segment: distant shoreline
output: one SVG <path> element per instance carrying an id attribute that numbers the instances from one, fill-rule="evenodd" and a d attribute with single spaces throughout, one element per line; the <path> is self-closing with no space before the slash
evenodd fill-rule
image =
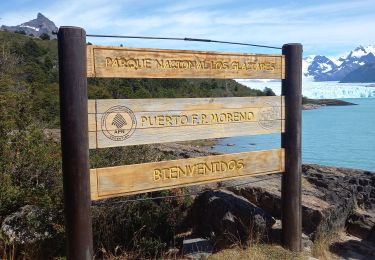
<path id="1" fill-rule="evenodd" d="M 335 99 L 304 99 L 303 102 L 303 110 L 310 110 L 317 109 L 324 106 L 344 106 L 357 105 L 357 104 L 346 101 Z"/>

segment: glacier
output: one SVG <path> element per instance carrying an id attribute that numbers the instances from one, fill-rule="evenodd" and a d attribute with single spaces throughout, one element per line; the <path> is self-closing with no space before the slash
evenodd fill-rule
<path id="1" fill-rule="evenodd" d="M 315 82 L 309 77 L 304 77 L 302 84 L 302 95 L 308 98 L 315 99 L 330 99 L 353 98 L 375 98 L 375 84 L 367 83 L 341 83 L 333 81 L 323 82 Z M 262 90 L 266 87 L 272 89 L 276 95 L 281 95 L 281 81 L 258 80 L 240 79 L 236 79 L 237 82 L 246 86 L 250 88 Z"/>

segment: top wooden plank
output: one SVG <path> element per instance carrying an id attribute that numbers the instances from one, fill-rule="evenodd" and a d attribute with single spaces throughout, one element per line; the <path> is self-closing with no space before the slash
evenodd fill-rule
<path id="1" fill-rule="evenodd" d="M 284 55 L 243 54 L 237 53 L 224 53 L 178 50 L 156 49 L 146 49 L 87 45 L 87 77 L 94 77 L 131 78 L 207 78 L 230 79 L 283 79 L 285 74 Z"/>

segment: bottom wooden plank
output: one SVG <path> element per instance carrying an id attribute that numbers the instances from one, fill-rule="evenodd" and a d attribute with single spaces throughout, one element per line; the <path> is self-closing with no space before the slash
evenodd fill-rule
<path id="1" fill-rule="evenodd" d="M 94 169 L 90 170 L 91 188 L 91 196 L 93 200 L 154 191 L 166 189 L 226 180 L 253 175 L 267 174 L 284 172 L 284 149 L 275 149 L 271 150 L 241 153 L 220 155 L 168 161 L 131 165 Z"/>

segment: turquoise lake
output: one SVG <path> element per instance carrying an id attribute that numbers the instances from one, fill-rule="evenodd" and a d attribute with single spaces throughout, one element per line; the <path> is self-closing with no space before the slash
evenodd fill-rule
<path id="1" fill-rule="evenodd" d="M 303 111 L 302 122 L 302 157 L 303 163 L 314 163 L 324 165 L 353 168 L 366 170 L 375 171 L 375 98 L 365 98 L 361 99 L 342 99 L 359 105 L 351 106 L 337 106 L 323 107 L 313 110 L 307 110 Z M 274 134 L 270 135 L 265 135 L 234 137 L 221 139 L 214 149 L 219 152 L 230 153 L 270 149 L 280 147 L 280 134 Z"/>

